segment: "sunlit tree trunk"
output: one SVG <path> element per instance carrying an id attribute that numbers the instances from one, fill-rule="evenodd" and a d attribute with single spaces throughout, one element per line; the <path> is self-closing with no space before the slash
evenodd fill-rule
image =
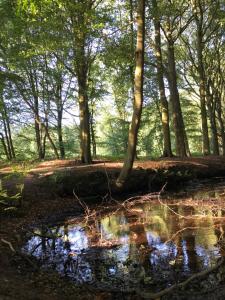
<path id="1" fill-rule="evenodd" d="M 58 152 L 57 148 L 51 136 L 49 130 L 48 123 L 47 121 L 45 125 L 43 122 L 42 126 L 43 125 L 45 132 L 46 138 L 48 138 L 50 144 L 54 152 L 56 158 L 58 159 L 60 158 Z M 43 148 L 43 152 L 45 155 L 45 152 L 44 145 L 42 147 Z M 43 143 L 44 144 L 44 141 Z"/>
<path id="2" fill-rule="evenodd" d="M 37 109 L 37 103 L 35 103 L 35 115 L 34 120 L 35 118 L 35 125 L 34 123 L 35 129 L 36 141 L 38 154 L 38 158 L 40 159 L 44 159 L 45 156 L 44 153 L 42 145 L 41 130 L 41 126 L 40 122 L 39 113 Z"/>
<path id="3" fill-rule="evenodd" d="M 9 146 L 12 158 L 13 159 L 17 158 L 16 157 L 13 143 L 11 132 L 10 123 L 8 114 L 4 101 L 3 104 L 4 116 L 6 127 L 6 128 L 8 135 Z"/>
<path id="4" fill-rule="evenodd" d="M 174 51 L 174 44 L 170 31 L 168 31 L 167 39 L 168 45 L 168 73 L 169 85 L 171 101 L 172 112 L 174 128 L 175 135 L 176 149 L 176 154 L 181 157 L 183 157 L 187 156 L 185 144 L 185 130 L 183 118 L 181 109 L 180 100 L 177 84 L 177 78 L 176 67 Z M 187 144 L 187 139 L 186 142 Z"/>
<path id="5" fill-rule="evenodd" d="M 62 112 L 60 111 L 58 111 L 57 120 L 57 127 L 58 139 L 60 154 L 60 156 L 63 160 L 65 157 L 65 151 L 63 139 L 62 128 Z"/>
<path id="6" fill-rule="evenodd" d="M 4 117 L 3 118 L 3 124 L 4 132 L 6 143 L 8 153 L 10 161 L 11 160 L 12 160 L 13 157 L 12 156 L 10 144 L 9 139 L 7 128 L 6 123 Z"/>
<path id="7" fill-rule="evenodd" d="M 90 132 L 90 124 L 89 111 L 88 100 L 87 91 L 86 74 L 81 69 L 80 73 L 84 73 L 79 75 L 78 79 L 79 89 L 79 96 L 78 94 L 79 100 L 80 121 L 80 139 L 81 157 L 81 161 L 84 163 L 88 164 L 92 163 L 91 152 L 91 148 L 90 150 L 91 145 Z"/>
<path id="8" fill-rule="evenodd" d="M 94 110 L 92 107 L 91 111 L 90 120 L 90 130 L 91 134 L 92 150 L 92 154 L 95 159 L 97 155 L 97 147 L 95 133 L 96 135 L 95 131 L 94 116 Z"/>
<path id="9" fill-rule="evenodd" d="M 219 127 L 219 129 L 221 140 L 222 151 L 222 155 L 225 156 L 225 129 L 223 113 L 223 105 L 225 98 L 224 90 L 225 92 L 225 85 L 222 68 L 221 67 L 221 60 L 220 43 L 218 43 L 222 40 L 219 38 L 218 37 L 217 44 L 216 56 L 216 60 L 218 63 L 218 69 L 217 76 L 218 74 L 217 83 L 217 87 L 215 97 L 216 105 L 216 109 Z"/>
<path id="10" fill-rule="evenodd" d="M 214 101 L 213 96 L 210 92 L 209 88 L 207 88 L 207 94 L 206 99 L 207 97 L 207 102 L 209 117 L 211 129 L 212 150 L 212 151 L 214 155 L 219 155 L 219 148 L 218 137 L 216 121 L 215 110 L 215 105 Z"/>
<path id="11" fill-rule="evenodd" d="M 85 14 L 85 7 L 78 17 L 80 29 L 80 31 L 77 37 L 75 48 L 77 55 L 75 63 L 75 68 L 77 76 L 78 84 L 78 98 L 79 104 L 80 126 L 80 139 L 81 161 L 84 163 L 88 164 L 92 163 L 91 150 L 91 145 L 90 122 L 90 118 L 88 98 L 88 83 L 87 85 L 88 80 L 89 62 L 85 49 L 85 45 L 87 37 L 86 35 L 85 28 L 86 17 Z M 91 8 L 91 3 L 89 0 L 88 4 Z M 83 29 L 82 24 L 84 27 Z"/>
<path id="12" fill-rule="evenodd" d="M 130 31 L 131 51 L 131 55 L 132 55 L 130 59 L 130 76 L 132 84 L 132 97 L 134 97 L 134 84 L 133 86 L 134 78 L 134 58 L 133 60 L 135 50 L 134 41 L 134 27 L 133 23 L 134 19 L 134 7 L 133 0 L 129 0 L 129 4 L 130 22 Z"/>
<path id="13" fill-rule="evenodd" d="M 2 145 L 3 146 L 4 152 L 6 156 L 7 160 L 10 160 L 10 158 L 7 147 L 5 141 L 4 136 L 1 132 L 0 135 L 0 137 Z"/>
<path id="14" fill-rule="evenodd" d="M 57 131 L 59 147 L 60 154 L 60 158 L 64 159 L 65 157 L 65 151 L 63 139 L 62 127 L 63 109 L 62 97 L 61 88 L 61 83 L 58 83 L 57 86 L 57 97 L 56 101 L 57 111 Z"/>
<path id="15" fill-rule="evenodd" d="M 4 134 L 5 138 L 3 138 L 2 143 L 6 141 L 6 144 L 5 144 L 7 151 L 7 155 L 9 159 L 9 160 L 14 159 L 15 159 L 15 152 L 12 139 L 11 133 L 10 122 L 8 113 L 6 105 L 4 101 L 3 94 L 3 84 L 0 84 L 0 97 L 1 115 L 4 130 Z M 3 147 L 4 149 L 4 144 Z"/>
<path id="16" fill-rule="evenodd" d="M 221 95 L 218 95 L 217 105 L 218 105 L 217 109 L 218 123 L 219 121 L 220 132 L 222 143 L 222 153 L 224 157 L 225 155 L 225 130 L 224 121 L 222 115 L 222 110 L 221 99 Z"/>
<path id="17" fill-rule="evenodd" d="M 153 10 L 154 8 L 155 14 L 154 18 L 155 36 L 155 52 L 157 64 L 157 73 L 158 85 L 160 94 L 161 112 L 162 125 L 163 133 L 164 146 L 163 151 L 163 156 L 166 157 L 171 157 L 172 155 L 171 144 L 170 134 L 169 121 L 169 113 L 168 104 L 165 93 L 165 88 L 163 74 L 162 54 L 161 47 L 160 22 L 157 12 L 157 2 L 156 0 L 152 0 Z"/>
<path id="18" fill-rule="evenodd" d="M 194 18 L 196 25 L 197 29 L 196 36 L 196 41 L 197 59 L 198 63 L 197 65 L 197 69 L 199 77 L 199 82 L 200 82 L 199 86 L 200 100 L 201 115 L 202 129 L 202 142 L 203 154 L 206 155 L 210 154 L 210 148 L 208 130 L 207 118 L 206 105 L 206 85 L 205 74 L 203 58 L 204 41 L 203 34 L 203 12 L 201 4 L 199 1 L 193 0 L 192 2 L 194 14 Z"/>
<path id="19" fill-rule="evenodd" d="M 139 0 L 137 4 L 137 33 L 136 56 L 136 60 L 134 82 L 134 93 L 133 112 L 130 130 L 129 129 L 128 144 L 127 155 L 125 158 L 123 166 L 120 174 L 117 180 L 117 186 L 122 187 L 127 179 L 132 169 L 135 156 L 137 143 L 138 131 L 140 124 L 141 116 L 143 101 L 143 86 L 144 64 L 144 49 L 145 27 L 145 0 Z"/>
<path id="20" fill-rule="evenodd" d="M 38 156 L 39 160 L 44 159 L 45 156 L 42 145 L 42 126 L 40 121 L 39 110 L 39 101 L 35 85 L 35 79 L 32 73 L 32 70 L 29 71 L 31 72 L 28 72 L 29 79 L 31 87 L 32 94 L 34 101 L 32 109 L 34 114 L 34 123 L 35 131 L 36 141 Z"/>

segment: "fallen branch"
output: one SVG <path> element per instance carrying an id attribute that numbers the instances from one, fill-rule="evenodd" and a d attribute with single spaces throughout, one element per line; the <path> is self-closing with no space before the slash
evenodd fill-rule
<path id="1" fill-rule="evenodd" d="M 8 245 L 8 246 L 12 252 L 16 255 L 20 256 L 21 257 L 29 263 L 36 271 L 39 270 L 39 269 L 35 263 L 31 261 L 31 259 L 26 255 L 19 251 L 15 250 L 15 249 L 12 244 L 12 243 L 4 239 L 1 239 L 1 242 L 4 244 Z"/>
<path id="2" fill-rule="evenodd" d="M 4 240 L 6 239 L 1 239 L 1 242 L 8 245 L 11 251 L 15 253 L 16 253 L 16 251 L 12 245 L 11 242 Z"/>
<path id="3" fill-rule="evenodd" d="M 222 258 L 218 263 L 218 264 L 208 269 L 202 271 L 191 276 L 186 280 L 180 283 L 172 285 L 170 287 L 160 291 L 161 292 L 153 293 L 147 292 L 137 291 L 137 294 L 141 296 L 144 299 L 159 299 L 163 296 L 173 291 L 174 289 L 183 288 L 189 284 L 189 283 L 195 279 L 199 279 L 206 276 L 219 268 L 224 262 L 224 258 Z"/>

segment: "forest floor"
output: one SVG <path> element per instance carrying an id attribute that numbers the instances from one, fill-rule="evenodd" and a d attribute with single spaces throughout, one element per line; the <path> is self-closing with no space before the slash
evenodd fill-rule
<path id="1" fill-rule="evenodd" d="M 35 267 L 36 263 L 33 259 L 25 260 L 20 250 L 25 240 L 25 232 L 29 225 L 46 220 L 66 219 L 70 215 L 77 215 L 82 214 L 82 209 L 65 187 L 66 183 L 71 184 L 68 180 L 72 176 L 77 180 L 83 178 L 79 183 L 84 185 L 84 188 L 79 187 L 80 194 L 86 196 L 83 191 L 89 188 L 87 180 L 91 181 L 93 177 L 95 185 L 91 187 L 91 192 L 99 182 L 93 174 L 98 174 L 97 179 L 99 179 L 99 172 L 104 174 L 104 180 L 108 178 L 108 182 L 106 182 L 106 188 L 113 177 L 118 175 L 123 162 L 108 162 L 97 161 L 92 165 L 85 166 L 74 160 L 55 160 L 38 163 L 34 166 L 25 164 L 17 164 L 0 166 L 0 174 L 1 178 L 7 178 L 4 188 L 6 188 L 13 194 L 18 183 L 23 183 L 24 185 L 22 208 L 18 210 L 18 213 L 0 214 L 0 300 L 20 300 L 27 299 L 38 300 L 103 299 L 112 299 L 108 293 L 96 293 L 96 295 L 86 287 L 81 289 L 52 271 L 45 272 Z M 225 157 L 217 157 L 209 156 L 205 157 L 180 159 L 176 158 L 168 159 L 160 159 L 156 161 L 137 161 L 134 167 L 137 177 L 147 170 L 153 179 L 157 176 L 164 179 L 158 182 L 161 187 L 166 181 L 174 177 L 187 180 L 206 178 L 217 176 L 225 176 Z M 61 184 L 59 192 L 54 193 L 53 189 L 59 184 Z M 225 293 L 223 290 L 222 296 L 214 299 L 225 299 Z M 48 179 L 57 174 L 53 181 Z M 16 176 L 21 173 L 24 176 Z M 69 174 L 70 177 L 63 178 Z M 104 193 L 105 189 L 100 191 Z M 88 174 L 89 177 L 84 177 Z M 168 178 L 168 171 L 170 175 Z"/>
<path id="2" fill-rule="evenodd" d="M 104 169 L 110 170 L 121 169 L 123 162 L 121 161 L 98 160 L 94 160 L 92 165 L 83 165 L 79 160 L 75 159 L 68 159 L 66 160 L 52 160 L 41 162 L 27 162 L 13 163 L 9 164 L 5 163 L 0 164 L 0 174 L 6 174 L 17 171 L 17 172 L 21 172 L 25 171 L 31 174 L 44 174 L 55 171 L 60 170 L 62 171 L 69 170 L 86 171 Z M 155 169 L 167 169 L 173 166 L 187 166 L 206 170 L 213 170 L 221 167 L 225 167 L 225 157 L 221 156 L 211 156 L 200 157 L 172 158 L 161 158 L 157 160 L 137 160 L 134 164 L 134 168 Z"/>

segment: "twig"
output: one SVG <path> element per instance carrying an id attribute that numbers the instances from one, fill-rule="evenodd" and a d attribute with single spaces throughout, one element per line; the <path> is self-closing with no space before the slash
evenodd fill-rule
<path id="1" fill-rule="evenodd" d="M 73 194 L 75 198 L 83 209 L 84 209 L 86 215 L 87 214 L 88 214 L 90 210 L 89 208 L 84 201 L 81 200 L 77 195 L 73 189 Z"/>
<path id="2" fill-rule="evenodd" d="M 204 215 L 197 215 L 185 216 L 180 214 L 175 211 L 167 204 L 161 201 L 160 196 L 162 192 L 165 188 L 165 186 L 168 184 L 166 183 L 162 188 L 160 192 L 159 191 L 157 199 L 159 203 L 163 206 L 164 206 L 174 214 L 182 218 L 186 219 L 201 218 L 207 217 Z M 217 218 L 219 217 L 215 217 L 213 218 Z"/>
<path id="3" fill-rule="evenodd" d="M 110 183 L 110 181 L 106 167 L 105 162 L 104 163 L 104 168 L 107 180 L 108 191 L 109 193 L 108 192 L 110 199 L 111 201 L 112 199 L 112 193 Z"/>
<path id="4" fill-rule="evenodd" d="M 139 291 L 137 292 L 142 298 L 147 299 L 161 299 L 159 298 L 171 292 L 175 289 L 180 288 L 184 288 L 189 283 L 195 279 L 198 279 L 204 277 L 209 274 L 218 269 L 224 262 L 224 258 L 222 258 L 218 264 L 206 270 L 204 270 L 191 276 L 186 280 L 180 283 L 176 284 L 173 285 L 168 288 L 167 288 L 156 293 L 144 292 Z"/>
<path id="5" fill-rule="evenodd" d="M 6 239 L 1 239 L 1 242 L 8 245 L 11 251 L 15 253 L 16 253 L 16 251 L 12 245 L 11 242 L 4 240 Z"/>
<path id="6" fill-rule="evenodd" d="M 30 260 L 28 256 L 24 254 L 23 253 L 16 250 L 15 249 L 12 244 L 11 242 L 4 240 L 6 239 L 1 239 L 1 242 L 9 246 L 10 250 L 16 255 L 17 255 L 21 257 L 29 263 L 36 271 L 39 270 L 36 264 Z"/>
<path id="7" fill-rule="evenodd" d="M 207 229 L 210 227 L 205 227 L 195 226 L 191 227 L 193 226 L 190 226 L 183 228 L 179 230 L 175 233 L 173 234 L 171 238 L 164 242 L 164 244 L 168 244 L 169 242 L 173 241 L 175 237 L 179 235 L 181 233 L 187 230 L 192 230 L 201 228 L 202 229 Z M 210 225 L 215 228 L 219 226 L 220 226 L 220 224 L 216 224 L 214 225 Z"/>

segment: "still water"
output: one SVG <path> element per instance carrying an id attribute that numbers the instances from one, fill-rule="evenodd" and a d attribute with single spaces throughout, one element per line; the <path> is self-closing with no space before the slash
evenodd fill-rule
<path id="1" fill-rule="evenodd" d="M 223 242 L 225 227 L 225 179 L 218 179 L 217 181 L 193 185 L 180 193 L 175 195 L 171 194 L 164 195 L 160 200 L 156 199 L 134 204 L 127 209 L 121 209 L 87 222 L 69 222 L 49 227 L 45 225 L 35 229 L 33 233 L 28 238 L 23 250 L 39 259 L 44 269 L 52 268 L 58 271 L 61 275 L 69 277 L 77 284 L 89 284 L 100 290 L 125 290 L 150 288 L 155 291 L 185 279 L 192 274 L 208 268 L 216 264 L 218 258 L 225 255 L 223 248 Z"/>

